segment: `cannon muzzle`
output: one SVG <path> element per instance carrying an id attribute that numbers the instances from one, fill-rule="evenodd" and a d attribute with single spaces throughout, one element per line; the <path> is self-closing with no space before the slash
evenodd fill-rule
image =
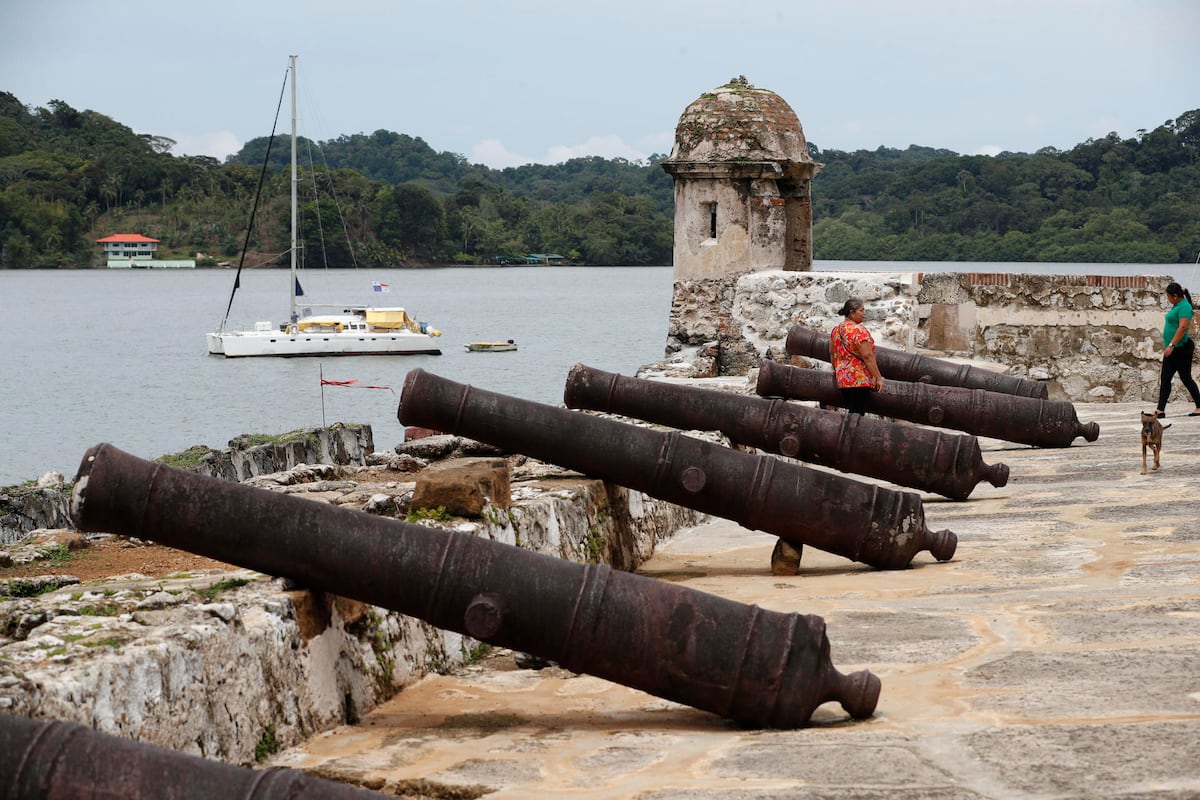
<path id="1" fill-rule="evenodd" d="M 1067 447 L 1080 435 L 1090 442 L 1099 438 L 1099 425 L 1094 422 L 1084 424 L 1079 422 L 1073 405 L 1069 402 L 1044 400 L 983 390 L 892 380 L 886 382 L 883 391 L 870 394 L 866 406 L 868 412 L 896 419 L 962 431 L 972 434 L 1041 447 Z M 765 359 L 760 366 L 756 389 L 758 395 L 816 401 L 826 405 L 843 406 L 844 402 L 831 370 L 790 367 Z"/>
<path id="2" fill-rule="evenodd" d="M 881 683 L 866 670 L 843 676 L 832 667 L 822 618 L 773 612 L 594 563 L 583 565 L 465 534 L 432 529 L 206 477 L 143 460 L 104 443 L 88 451 L 77 475 L 72 504 L 78 528 L 147 539 L 268 574 L 290 577 L 311 587 L 417 617 L 441 628 L 558 662 L 567 669 L 600 677 L 750 725 L 789 728 L 804 725 L 818 705 L 834 699 L 855 719 L 873 714 Z"/>
<path id="3" fill-rule="evenodd" d="M 1024 379 L 995 371 L 880 346 L 876 351 L 876 361 L 883 376 L 888 379 L 983 390 L 1037 399 L 1048 399 L 1048 386 L 1044 382 Z M 787 354 L 801 356 L 831 362 L 829 336 L 802 326 L 793 326 L 784 342 Z"/>
<path id="4" fill-rule="evenodd" d="M 737 522 L 749 529 L 768 532 L 801 546 L 805 544 L 880 568 L 905 569 L 918 551 L 929 550 L 939 561 L 952 558 L 958 539 L 948 530 L 933 532 L 926 527 L 920 496 L 869 484 L 762 455 L 744 453 L 677 432 L 664 432 L 494 393 L 457 383 L 418 369 L 407 374 L 398 413 L 400 422 L 468 437 L 640 491 L 654 497 Z"/>
<path id="5" fill-rule="evenodd" d="M 254 769 L 227 764 L 105 734 L 73 722 L 33 719 L 0 713 L 0 800 L 76 800 L 80 798 L 120 798 L 124 800 L 234 800 L 242 798 L 257 800 L 379 800 L 383 795 L 315 777 L 294 769 Z"/>
<path id="6" fill-rule="evenodd" d="M 855 414 L 851 415 L 807 407 L 780 399 L 771 399 L 622 376 L 576 364 L 569 373 L 564 394 L 566 407 L 611 413 L 686 430 L 719 431 L 735 443 L 852 473 L 886 480 L 894 484 L 934 492 L 956 500 L 964 500 L 983 479 L 998 487 L 1006 485 L 1010 471 L 1006 464 L 985 465 L 977 439 Z"/>

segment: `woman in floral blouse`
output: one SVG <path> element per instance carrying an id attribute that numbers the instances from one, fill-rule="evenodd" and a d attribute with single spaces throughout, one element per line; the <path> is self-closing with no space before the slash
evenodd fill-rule
<path id="1" fill-rule="evenodd" d="M 844 404 L 849 413 L 864 414 L 871 392 L 883 390 L 883 379 L 875 359 L 875 344 L 870 333 L 862 324 L 865 314 L 863 301 L 852 297 L 847 300 L 839 312 L 845 319 L 831 331 L 831 356 L 837 384 L 844 399 Z"/>

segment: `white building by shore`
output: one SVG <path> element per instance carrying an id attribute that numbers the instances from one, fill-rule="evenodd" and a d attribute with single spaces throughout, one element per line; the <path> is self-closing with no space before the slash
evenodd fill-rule
<path id="1" fill-rule="evenodd" d="M 195 268 L 195 261 L 190 259 L 180 260 L 161 260 L 155 258 L 159 240 L 147 237 L 140 234 L 122 233 L 95 240 L 102 245 L 107 267 L 111 269 L 125 269 L 129 268 L 140 269 L 188 269 Z"/>

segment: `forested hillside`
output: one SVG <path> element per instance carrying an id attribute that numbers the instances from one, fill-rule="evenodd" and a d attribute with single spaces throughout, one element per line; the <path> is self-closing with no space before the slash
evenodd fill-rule
<path id="1" fill-rule="evenodd" d="M 995 157 L 968 156 L 916 147 L 902 151 L 885 149 L 847 153 L 830 150 L 813 154 L 825 167 L 814 182 L 814 240 L 818 259 L 857 259 L 1175 263 L 1195 260 L 1200 249 L 1200 110 L 1194 110 L 1132 139 L 1121 140 L 1115 133 L 1062 151 L 1047 147 L 1034 154 L 1004 153 Z"/>
<path id="2" fill-rule="evenodd" d="M 847 152 L 810 146 L 813 157 L 825 165 L 814 181 L 815 252 L 818 259 L 1180 263 L 1195 260 L 1200 243 L 1200 109 L 1124 140 L 1114 134 L 1063 150 L 972 157 L 923 147 Z M 430 148 L 421 138 L 382 130 L 319 142 L 301 140 L 301 225 L 307 259 L 336 266 L 518 263 L 531 253 L 557 253 L 578 264 L 669 265 L 672 245 L 672 183 L 656 154 L 643 163 L 595 157 L 497 170 Z M 95 239 L 117 232 L 136 232 L 161 240 L 160 256 L 175 259 L 204 253 L 213 261 L 237 261 L 246 245 L 246 265 L 286 263 L 289 218 L 286 137 L 275 138 L 266 170 L 262 169 L 270 137 L 256 138 L 223 164 L 210 157 L 172 157 L 170 139 L 136 133 L 103 114 L 52 100 L 46 108 L 25 106 L 12 94 L 0 93 L 0 266 L 8 268 L 89 266 L 100 263 Z M 254 226 L 246 233 L 260 179 L 264 185 Z"/>

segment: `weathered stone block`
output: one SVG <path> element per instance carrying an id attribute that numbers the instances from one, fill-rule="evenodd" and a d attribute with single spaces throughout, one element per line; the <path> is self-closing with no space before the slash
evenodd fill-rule
<path id="1" fill-rule="evenodd" d="M 488 501 L 498 508 L 506 509 L 511 506 L 510 471 L 508 463 L 503 459 L 474 458 L 457 460 L 434 466 L 421 473 L 416 482 L 411 507 L 419 509 L 444 507 L 450 515 L 465 517 L 479 517 Z"/>
<path id="2" fill-rule="evenodd" d="M 960 318 L 960 306 L 937 303 L 931 306 L 928 327 L 927 346 L 932 349 L 951 352 L 959 352 L 968 350 L 970 341 L 969 333 L 964 330 Z"/>

